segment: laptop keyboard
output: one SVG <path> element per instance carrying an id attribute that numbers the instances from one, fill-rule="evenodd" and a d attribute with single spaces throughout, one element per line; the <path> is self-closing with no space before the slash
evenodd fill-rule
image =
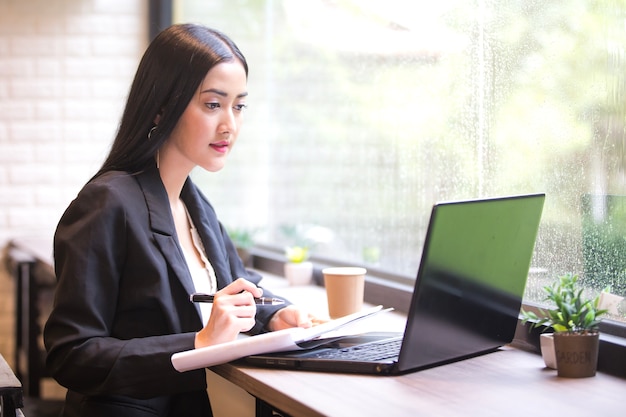
<path id="1" fill-rule="evenodd" d="M 311 356 L 312 358 L 325 359 L 334 359 L 360 361 L 374 361 L 392 358 L 399 355 L 402 342 L 401 338 L 397 339 L 392 339 L 344 348 L 331 349 L 318 352 Z"/>

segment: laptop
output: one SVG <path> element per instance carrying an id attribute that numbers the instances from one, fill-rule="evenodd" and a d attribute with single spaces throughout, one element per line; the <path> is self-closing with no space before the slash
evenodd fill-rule
<path id="1" fill-rule="evenodd" d="M 264 367 L 317 371 L 387 375 L 398 375 L 449 363 L 495 351 L 513 341 L 546 194 L 533 194 L 485 199 L 438 203 L 433 206 L 425 239 L 404 333 L 368 333 L 341 337 L 321 342 L 311 341 L 311 349 L 248 356 L 242 359 L 243 363 Z"/>

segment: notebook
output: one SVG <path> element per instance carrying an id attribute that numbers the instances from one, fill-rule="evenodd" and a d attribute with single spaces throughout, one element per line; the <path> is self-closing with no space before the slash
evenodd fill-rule
<path id="1" fill-rule="evenodd" d="M 284 351 L 291 351 L 301 349 L 309 349 L 313 346 L 324 344 L 331 340 L 336 339 L 340 329 L 349 327 L 353 324 L 378 314 L 393 310 L 379 305 L 309 328 L 290 328 L 274 331 L 252 336 L 241 334 L 236 340 L 209 346 L 174 353 L 171 357 L 172 366 L 180 372 L 209 367 L 236 360 L 246 356 L 261 353 Z"/>
<path id="2" fill-rule="evenodd" d="M 400 334 L 382 333 L 369 333 L 333 339 L 322 345 L 307 350 L 305 341 L 298 351 L 251 355 L 243 359 L 244 363 L 265 367 L 317 371 L 388 375 L 408 373 L 492 352 L 513 340 L 546 194 L 533 194 L 485 199 L 438 203 L 433 206 L 425 239 L 404 332 Z M 391 354 L 377 353 L 369 357 L 369 348 L 384 349 L 381 345 L 390 345 L 397 350 Z"/>

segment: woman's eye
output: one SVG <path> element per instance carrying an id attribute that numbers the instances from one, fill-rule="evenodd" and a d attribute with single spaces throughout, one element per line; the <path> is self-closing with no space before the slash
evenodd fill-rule
<path id="1" fill-rule="evenodd" d="M 233 107 L 234 109 L 235 110 L 240 112 L 247 108 L 247 105 L 245 104 L 238 104 Z"/>
<path id="2" fill-rule="evenodd" d="M 205 106 L 211 110 L 216 109 L 220 107 L 220 104 L 215 102 L 211 102 L 213 103 L 205 103 Z"/>

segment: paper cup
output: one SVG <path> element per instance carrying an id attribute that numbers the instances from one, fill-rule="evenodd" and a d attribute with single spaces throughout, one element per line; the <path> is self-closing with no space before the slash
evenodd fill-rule
<path id="1" fill-rule="evenodd" d="M 333 319 L 337 318 L 360 311 L 363 307 L 364 291 L 364 285 L 366 269 L 359 267 L 334 267 L 322 269 L 327 296 L 329 317 Z"/>

